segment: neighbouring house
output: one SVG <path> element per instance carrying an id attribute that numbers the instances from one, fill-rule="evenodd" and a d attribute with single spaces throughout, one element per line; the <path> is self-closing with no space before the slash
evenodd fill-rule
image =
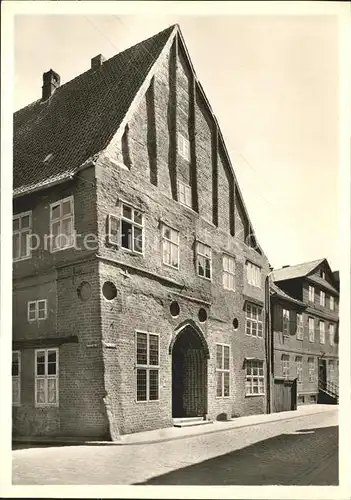
<path id="1" fill-rule="evenodd" d="M 13 319 L 13 433 L 18 435 L 83 436 L 116 439 L 122 434 L 165 427 L 195 419 L 203 421 L 269 412 L 266 357 L 269 332 L 268 261 L 257 240 L 217 121 L 197 78 L 179 27 L 175 25 L 105 61 L 101 54 L 91 59 L 91 68 L 61 86 L 60 77 L 53 69 L 43 74 L 42 97 L 14 114 Z"/>
<path id="2" fill-rule="evenodd" d="M 294 266 L 287 266 L 273 271 L 270 287 L 274 385 L 274 395 L 275 401 L 273 407 L 278 412 L 290 404 L 288 395 L 290 391 L 285 387 L 285 397 L 287 401 L 284 400 L 282 385 L 291 386 L 291 382 L 296 381 L 297 391 L 297 404 L 312 403 L 337 403 L 339 398 L 338 381 L 339 362 L 338 357 L 338 326 L 339 296 L 338 285 L 326 259 L 321 259 Z"/>

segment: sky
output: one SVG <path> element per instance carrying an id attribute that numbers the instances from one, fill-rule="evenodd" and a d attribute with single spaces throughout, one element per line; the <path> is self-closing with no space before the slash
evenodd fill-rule
<path id="1" fill-rule="evenodd" d="M 175 23 L 179 24 L 198 78 L 217 118 L 258 240 L 273 267 L 277 268 L 326 257 L 333 270 L 339 268 L 338 238 L 339 90 L 338 28 L 336 16 L 242 16 L 236 15 L 216 16 L 172 15 L 156 16 L 86 14 L 82 15 L 16 15 L 14 35 L 14 111 L 41 97 L 42 73 L 52 69 L 61 75 L 61 85 L 90 68 L 90 59 L 101 52 L 107 58 Z"/>

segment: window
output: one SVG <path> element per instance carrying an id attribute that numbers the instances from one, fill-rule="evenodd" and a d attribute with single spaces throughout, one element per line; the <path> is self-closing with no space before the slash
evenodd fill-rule
<path id="1" fill-rule="evenodd" d="M 196 247 L 197 251 L 197 274 L 202 277 L 209 279 L 211 279 L 212 257 L 211 247 L 197 241 Z"/>
<path id="2" fill-rule="evenodd" d="M 181 181 L 178 181 L 178 201 L 182 204 L 191 208 L 192 206 L 191 188 L 190 185 L 186 184 Z"/>
<path id="3" fill-rule="evenodd" d="M 159 335 L 142 332 L 136 332 L 136 370 L 137 374 L 136 389 L 136 393 L 137 401 L 141 402 L 156 401 L 159 399 Z"/>
<path id="4" fill-rule="evenodd" d="M 50 205 L 50 235 L 51 251 L 53 252 L 69 248 L 74 245 L 74 210 L 73 197 L 71 196 Z"/>
<path id="5" fill-rule="evenodd" d="M 324 291 L 320 291 L 320 305 L 324 307 L 325 307 L 325 293 Z"/>
<path id="6" fill-rule="evenodd" d="M 335 361 L 333 360 L 329 360 L 328 365 L 329 370 L 329 374 L 328 378 L 330 382 L 335 383 L 336 378 L 335 375 Z"/>
<path id="7" fill-rule="evenodd" d="M 315 290 L 313 286 L 309 285 L 309 300 L 308 298 L 309 302 L 315 303 L 314 302 L 314 294 Z"/>
<path id="8" fill-rule="evenodd" d="M 320 321 L 319 323 L 320 335 L 320 342 L 321 344 L 325 344 L 325 325 L 324 321 Z"/>
<path id="9" fill-rule="evenodd" d="M 308 370 L 309 382 L 315 382 L 315 359 L 313 358 L 308 358 Z"/>
<path id="10" fill-rule="evenodd" d="M 310 342 L 314 342 L 314 318 L 309 317 L 308 321 L 309 335 L 309 340 Z"/>
<path id="11" fill-rule="evenodd" d="M 226 289 L 235 291 L 235 259 L 232 257 L 228 255 L 223 255 L 223 287 Z"/>
<path id="12" fill-rule="evenodd" d="M 329 343 L 332 347 L 334 345 L 335 329 L 335 328 L 334 324 L 330 324 L 329 327 Z"/>
<path id="13" fill-rule="evenodd" d="M 296 367 L 297 381 L 298 383 L 302 383 L 303 379 L 303 363 L 302 358 L 301 356 L 297 356 L 296 359 Z"/>
<path id="14" fill-rule="evenodd" d="M 262 308 L 253 304 L 247 303 L 246 306 L 246 334 L 258 337 L 263 337 L 262 320 Z"/>
<path id="15" fill-rule="evenodd" d="M 304 335 L 303 320 L 303 315 L 298 313 L 297 313 L 296 317 L 297 321 L 297 325 L 296 336 L 297 340 L 303 340 Z"/>
<path id="16" fill-rule="evenodd" d="M 181 156 L 186 160 L 189 161 L 190 157 L 189 142 L 189 140 L 182 135 L 183 134 L 178 133 L 178 151 Z"/>
<path id="17" fill-rule="evenodd" d="M 289 336 L 289 328 L 290 322 L 289 318 L 290 316 L 290 312 L 289 310 L 283 309 L 283 335 L 285 336 Z"/>
<path id="18" fill-rule="evenodd" d="M 230 346 L 222 344 L 216 344 L 216 374 L 217 384 L 216 397 L 229 397 L 230 393 Z"/>
<path id="19" fill-rule="evenodd" d="M 175 268 L 179 268 L 179 232 L 163 224 L 162 231 L 162 241 L 163 259 L 163 263 L 167 265 Z"/>
<path id="20" fill-rule="evenodd" d="M 130 251 L 142 254 L 143 252 L 143 240 L 144 236 L 143 231 L 143 214 L 138 210 L 122 202 L 121 207 L 121 247 Z"/>
<path id="21" fill-rule="evenodd" d="M 260 395 L 264 394 L 264 376 L 263 361 L 259 360 L 246 360 L 246 395 Z"/>
<path id="22" fill-rule="evenodd" d="M 282 375 L 285 379 L 289 379 L 290 375 L 290 359 L 288 355 L 282 355 Z"/>
<path id="23" fill-rule="evenodd" d="M 330 310 L 334 310 L 334 297 L 332 296 L 330 296 L 330 303 L 329 301 L 330 306 Z"/>
<path id="24" fill-rule="evenodd" d="M 31 257 L 31 252 L 29 246 L 29 237 L 31 233 L 32 227 L 32 213 L 30 210 L 29 212 L 21 213 L 13 216 L 13 260 L 16 261 L 27 259 Z"/>
<path id="25" fill-rule="evenodd" d="M 12 354 L 12 404 L 15 406 L 20 404 L 20 399 L 21 385 L 20 381 L 21 373 L 21 359 L 19 351 L 13 351 Z"/>
<path id="26" fill-rule="evenodd" d="M 108 227 L 107 236 L 108 242 L 112 245 L 116 245 L 116 247 L 119 243 L 119 218 L 112 214 L 108 214 Z"/>
<path id="27" fill-rule="evenodd" d="M 261 287 L 261 268 L 250 262 L 246 263 L 247 276 L 247 280 L 248 284 L 249 284 L 256 287 Z"/>
<path id="28" fill-rule="evenodd" d="M 28 302 L 27 307 L 27 315 L 28 321 L 36 321 L 43 320 L 47 319 L 47 302 L 46 298 L 41 300 L 33 301 Z"/>
<path id="29" fill-rule="evenodd" d="M 45 349 L 35 350 L 35 402 L 36 406 L 58 406 L 58 349 Z"/>
<path id="30" fill-rule="evenodd" d="M 322 279 L 325 279 L 325 272 L 321 269 L 320 271 L 320 275 Z"/>

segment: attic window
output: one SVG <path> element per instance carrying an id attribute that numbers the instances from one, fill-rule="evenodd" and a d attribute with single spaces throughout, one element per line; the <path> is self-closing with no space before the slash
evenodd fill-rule
<path id="1" fill-rule="evenodd" d="M 44 158 L 43 163 L 47 163 L 52 160 L 53 156 L 54 156 L 53 153 L 50 153 Z"/>

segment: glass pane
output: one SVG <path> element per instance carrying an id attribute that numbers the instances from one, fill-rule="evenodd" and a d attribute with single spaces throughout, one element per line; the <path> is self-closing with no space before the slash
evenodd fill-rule
<path id="1" fill-rule="evenodd" d="M 223 368 L 225 369 L 229 369 L 229 348 L 228 346 L 224 346 L 224 363 Z"/>
<path id="2" fill-rule="evenodd" d="M 152 365 L 158 365 L 159 363 L 159 358 L 158 360 L 159 352 L 159 340 L 158 336 L 154 335 L 149 335 L 149 364 Z"/>
<path id="3" fill-rule="evenodd" d="M 158 400 L 159 396 L 159 382 L 158 384 L 159 379 L 158 374 L 158 370 L 150 370 L 149 373 L 149 399 L 152 400 Z"/>
<path id="4" fill-rule="evenodd" d="M 48 379 L 48 403 L 56 403 L 57 399 L 57 383 L 56 379 Z"/>
<path id="5" fill-rule="evenodd" d="M 131 224 L 127 222 L 122 220 L 121 242 L 122 247 L 125 248 L 132 250 L 132 226 Z"/>
<path id="6" fill-rule="evenodd" d="M 68 200 L 64 202 L 63 201 L 62 208 L 62 217 L 71 213 L 72 212 L 71 207 L 71 202 L 72 201 Z"/>
<path id="7" fill-rule="evenodd" d="M 165 240 L 164 242 L 163 240 L 163 262 L 166 264 L 171 265 L 171 255 L 170 242 Z"/>
<path id="8" fill-rule="evenodd" d="M 199 276 L 203 276 L 205 275 L 205 271 L 204 270 L 202 257 L 198 257 L 198 274 Z"/>
<path id="9" fill-rule="evenodd" d="M 132 208 L 126 205 L 123 205 L 123 217 L 125 217 L 131 220 L 132 220 Z"/>
<path id="10" fill-rule="evenodd" d="M 70 236 L 72 233 L 72 218 L 62 219 L 62 234 L 68 236 Z M 70 240 L 64 239 L 64 242 L 65 240 L 64 246 L 68 246 L 70 244 Z"/>
<path id="11" fill-rule="evenodd" d="M 224 378 L 224 397 L 225 397 L 229 396 L 230 388 L 229 373 L 225 373 L 223 374 Z"/>
<path id="12" fill-rule="evenodd" d="M 219 372 L 217 374 L 217 388 L 216 393 L 217 397 L 222 397 L 222 374 L 223 373 Z"/>
<path id="13" fill-rule="evenodd" d="M 143 252 L 143 244 L 142 233 L 142 229 L 138 227 L 134 227 L 134 251 L 141 253 Z"/>
<path id="14" fill-rule="evenodd" d="M 216 367 L 219 369 L 223 368 L 222 367 L 222 347 L 221 345 L 217 345 L 216 348 L 216 363 L 217 361 Z"/>
<path id="15" fill-rule="evenodd" d="M 134 211 L 134 221 L 139 224 L 142 224 L 142 216 L 143 216 L 142 212 L 135 210 Z"/>
<path id="16" fill-rule="evenodd" d="M 21 233 L 20 234 L 20 256 L 22 257 L 27 256 L 28 252 L 27 251 L 27 232 Z"/>
<path id="17" fill-rule="evenodd" d="M 37 379 L 36 386 L 37 391 L 36 392 L 36 399 L 37 403 L 45 403 L 45 379 Z"/>
<path id="18" fill-rule="evenodd" d="M 25 229 L 30 227 L 30 216 L 28 215 L 21 217 L 21 229 Z"/>
<path id="19" fill-rule="evenodd" d="M 18 355 L 17 353 L 13 353 L 12 358 L 12 376 L 18 376 L 19 374 L 19 360 Z"/>
<path id="20" fill-rule="evenodd" d="M 178 244 L 178 231 L 174 230 L 171 230 L 171 239 L 173 243 Z"/>
<path id="21" fill-rule="evenodd" d="M 14 403 L 18 403 L 19 401 L 19 389 L 20 387 L 18 378 L 13 378 L 12 381 L 12 402 Z"/>
<path id="22" fill-rule="evenodd" d="M 206 259 L 206 277 L 210 279 L 211 277 L 211 261 L 208 259 Z"/>
<path id="23" fill-rule="evenodd" d="M 16 259 L 20 257 L 20 235 L 18 234 L 14 234 L 13 237 L 13 258 Z"/>
<path id="24" fill-rule="evenodd" d="M 137 401 L 146 401 L 147 399 L 147 373 L 146 369 L 137 369 Z"/>
<path id="25" fill-rule="evenodd" d="M 172 245 L 171 250 L 171 255 L 172 253 L 171 260 L 171 265 L 174 267 L 178 267 L 178 246 L 174 245 Z"/>
<path id="26" fill-rule="evenodd" d="M 252 388 L 251 381 L 252 380 L 248 379 L 246 381 L 246 394 L 251 394 L 252 392 Z"/>
<path id="27" fill-rule="evenodd" d="M 17 218 L 15 219 L 13 219 L 13 231 L 15 231 L 19 230 L 20 225 L 19 223 L 19 219 Z"/>
<path id="28" fill-rule="evenodd" d="M 56 219 L 60 217 L 60 204 L 56 205 L 51 208 L 51 218 L 52 220 Z"/>
<path id="29" fill-rule="evenodd" d="M 171 239 L 171 232 L 170 228 L 169 228 L 165 226 L 164 227 L 164 237 L 168 239 Z"/>
<path id="30" fill-rule="evenodd" d="M 143 365 L 147 365 L 147 334 L 142 333 L 138 333 L 137 336 L 137 364 Z"/>

